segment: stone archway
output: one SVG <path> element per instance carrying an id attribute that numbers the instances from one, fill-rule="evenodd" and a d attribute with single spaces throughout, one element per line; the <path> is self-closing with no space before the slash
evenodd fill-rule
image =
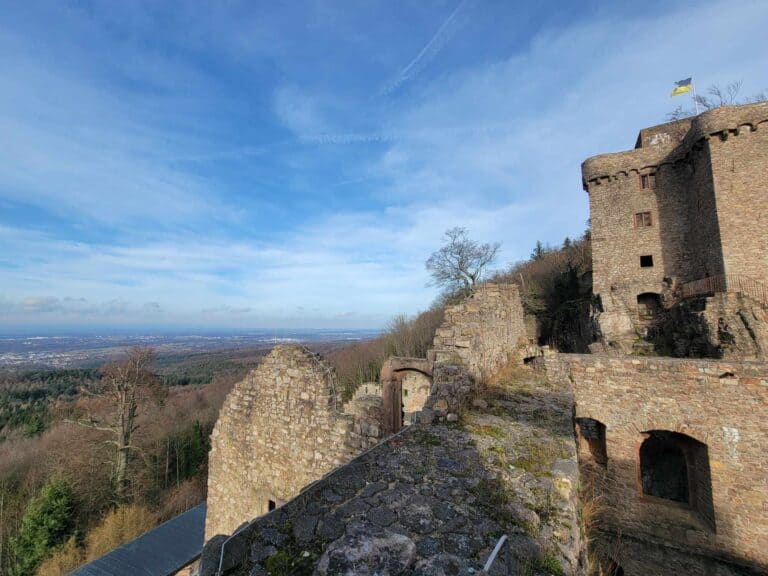
<path id="1" fill-rule="evenodd" d="M 407 370 L 397 373 L 400 377 L 403 419 L 404 424 L 411 424 L 411 419 L 413 414 L 420 411 L 424 408 L 431 391 L 432 383 L 432 379 L 422 372 L 414 370 Z"/>
<path id="2" fill-rule="evenodd" d="M 707 445 L 685 434 L 667 430 L 649 430 L 643 433 L 644 440 L 639 448 L 639 482 L 643 497 L 658 503 L 664 503 L 687 508 L 696 514 L 710 529 L 714 530 L 714 508 L 712 498 L 712 484 Z"/>
<path id="3" fill-rule="evenodd" d="M 429 360 L 421 358 L 390 357 L 383 364 L 380 378 L 383 388 L 383 395 L 385 418 L 394 433 L 403 426 L 411 423 L 413 415 L 423 409 L 431 392 L 433 363 Z"/>
<path id="4" fill-rule="evenodd" d="M 656 318 L 663 308 L 662 303 L 661 295 L 653 292 L 644 292 L 636 296 L 638 319 L 641 321 L 647 322 Z"/>

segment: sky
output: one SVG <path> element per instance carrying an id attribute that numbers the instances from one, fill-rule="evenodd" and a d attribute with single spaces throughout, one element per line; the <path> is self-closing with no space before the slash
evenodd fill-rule
<path id="1" fill-rule="evenodd" d="M 762 0 L 613 2 L 452 0 L 315 0 L 282 2 L 54 1 L 6 2 L 0 12 L 0 331 L 138 328 L 146 329 L 381 328 L 394 316 L 427 309 L 438 294 L 423 264 L 449 227 L 464 226 L 477 241 L 502 243 L 497 269 L 527 257 L 538 239 L 554 246 L 585 231 L 589 200 L 581 186 L 580 163 L 590 155 L 632 148 L 639 128 L 659 124 L 678 103 L 689 104 L 688 96 L 669 98 L 675 81 L 692 76 L 700 93 L 708 86 L 742 80 L 745 97 L 768 89 L 768 3 Z"/>

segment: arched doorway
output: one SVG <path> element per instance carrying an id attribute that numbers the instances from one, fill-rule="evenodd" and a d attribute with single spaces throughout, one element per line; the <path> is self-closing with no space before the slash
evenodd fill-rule
<path id="1" fill-rule="evenodd" d="M 654 319 L 662 309 L 661 294 L 651 292 L 647 292 L 637 295 L 637 304 L 638 318 L 642 321 L 649 321 Z"/>
<path id="2" fill-rule="evenodd" d="M 415 370 L 405 370 L 399 373 L 402 389 L 402 400 L 403 422 L 410 425 L 412 415 L 417 412 L 423 409 L 430 394 L 432 382 L 430 377 L 419 371 Z"/>

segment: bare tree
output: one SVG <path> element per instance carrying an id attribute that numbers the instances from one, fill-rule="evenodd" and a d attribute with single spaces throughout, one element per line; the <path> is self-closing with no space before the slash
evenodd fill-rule
<path id="1" fill-rule="evenodd" d="M 748 103 L 754 103 L 766 101 L 766 96 L 765 92 L 761 92 L 752 97 L 739 99 L 739 95 L 742 87 L 742 81 L 735 81 L 726 85 L 724 88 L 716 84 L 709 87 L 706 94 L 698 94 L 694 96 L 694 100 L 700 110 L 705 111 L 724 106 Z M 681 119 L 695 115 L 695 111 L 680 105 L 667 115 L 667 119 L 672 121 Z"/>
<path id="2" fill-rule="evenodd" d="M 112 414 L 104 421 L 97 419 L 90 415 L 69 421 L 78 425 L 110 433 L 114 437 L 108 443 L 114 445 L 114 463 L 113 476 L 117 498 L 121 500 L 125 498 L 129 482 L 128 473 L 129 456 L 131 452 L 140 450 L 132 442 L 133 435 L 139 427 L 137 420 L 139 407 L 149 402 L 161 402 L 166 391 L 150 368 L 154 359 L 154 351 L 150 348 L 134 347 L 124 358 L 106 364 L 102 369 L 102 378 L 96 394 L 108 398 Z"/>
<path id="3" fill-rule="evenodd" d="M 489 243 L 481 244 L 469 238 L 467 230 L 461 227 L 455 227 L 446 231 L 444 236 L 446 244 L 430 256 L 426 262 L 426 268 L 431 273 L 433 280 L 432 284 L 440 286 L 453 291 L 461 291 L 466 295 L 471 294 L 480 280 L 487 266 L 494 261 L 500 247 L 499 243 Z"/>
<path id="4" fill-rule="evenodd" d="M 732 105 L 738 103 L 737 98 L 742 86 L 742 81 L 730 82 L 724 89 L 717 85 L 710 86 L 707 92 L 708 95 L 696 95 L 695 99 L 701 108 L 708 110 L 723 106 Z"/>

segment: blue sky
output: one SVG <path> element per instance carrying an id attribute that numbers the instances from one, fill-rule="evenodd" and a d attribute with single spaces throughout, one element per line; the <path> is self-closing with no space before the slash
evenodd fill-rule
<path id="1" fill-rule="evenodd" d="M 700 91 L 710 84 L 742 79 L 744 96 L 768 89 L 768 3 L 763 1 L 519 2 L 481 0 L 447 1 L 137 2 L 8 2 L 0 13 L 0 329 L 134 327 L 168 328 L 379 327 L 396 314 L 426 309 L 438 292 L 428 282 L 424 261 L 450 226 L 466 226 L 477 240 L 503 242 L 498 267 L 527 256 L 537 239 L 554 244 L 582 233 L 588 214 L 587 195 L 581 190 L 580 162 L 590 155 L 632 147 L 639 128 L 661 122 L 682 98 L 668 98 L 674 81 L 693 75 Z"/>

